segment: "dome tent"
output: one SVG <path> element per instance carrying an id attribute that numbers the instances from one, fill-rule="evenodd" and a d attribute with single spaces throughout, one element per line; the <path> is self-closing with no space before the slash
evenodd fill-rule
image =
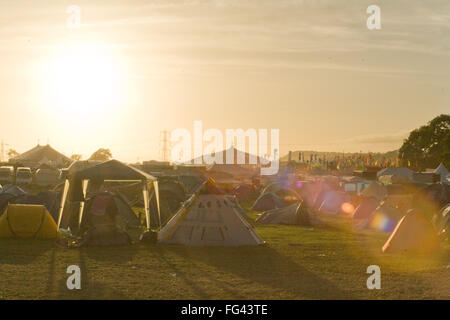
<path id="1" fill-rule="evenodd" d="M 368 219 L 374 211 L 379 205 L 379 201 L 376 200 L 372 198 L 364 198 L 359 205 L 355 210 L 353 214 L 353 219 Z"/>
<path id="2" fill-rule="evenodd" d="M 101 192 L 95 194 L 86 200 L 81 220 L 79 234 L 86 239 L 82 240 L 82 244 L 99 245 L 105 245 L 126 244 L 131 242 L 132 235 L 131 234 L 133 230 L 138 230 L 141 226 L 140 221 L 126 201 L 119 195 L 108 192 Z"/>
<path id="3" fill-rule="evenodd" d="M 439 241 L 436 232 L 431 223 L 428 219 L 414 209 L 408 211 L 406 215 L 399 221 L 391 235 L 382 248 L 382 253 L 399 253 L 404 252 L 425 253 L 429 253 L 433 252 L 439 248 Z"/>
<path id="4" fill-rule="evenodd" d="M 59 237 L 60 233 L 54 220 L 43 205 L 15 204 L 9 204 L 5 212 L 0 218 L 0 237 L 4 237 L 8 238 L 12 237 L 23 238 L 46 239 L 55 239 Z"/>
<path id="5" fill-rule="evenodd" d="M 283 200 L 273 193 L 271 192 L 260 195 L 253 205 L 251 210 L 260 211 L 264 211 L 285 207 L 285 204 Z"/>

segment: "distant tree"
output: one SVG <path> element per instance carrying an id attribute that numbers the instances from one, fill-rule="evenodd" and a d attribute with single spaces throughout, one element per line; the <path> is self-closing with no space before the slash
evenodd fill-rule
<path id="1" fill-rule="evenodd" d="M 7 153 L 9 159 L 11 159 L 15 157 L 19 156 L 19 154 L 16 150 L 12 149 L 9 149 Z"/>
<path id="2" fill-rule="evenodd" d="M 432 120 L 426 125 L 412 131 L 399 150 L 399 158 L 404 166 L 411 164 L 411 166 L 416 166 L 421 170 L 428 168 L 435 168 L 442 161 L 448 169 L 450 166 L 450 115 L 446 115 L 442 114 Z"/>
<path id="3" fill-rule="evenodd" d="M 75 161 L 81 160 L 82 156 L 83 155 L 77 154 L 72 154 L 70 158 Z"/>
<path id="4" fill-rule="evenodd" d="M 90 156 L 89 160 L 100 161 L 106 161 L 111 159 L 112 157 L 111 151 L 109 149 L 101 148 L 96 151 Z"/>

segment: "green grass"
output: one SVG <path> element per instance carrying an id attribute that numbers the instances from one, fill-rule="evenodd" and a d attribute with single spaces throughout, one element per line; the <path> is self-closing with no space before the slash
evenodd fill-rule
<path id="1" fill-rule="evenodd" d="M 109 247 L 87 247 L 79 249 L 65 249 L 58 247 L 52 242 L 9 239 L 0 239 L 0 299 L 353 299 L 450 299 L 449 246 L 445 246 L 440 254 L 432 257 L 412 257 L 381 254 L 381 247 L 389 235 L 371 231 L 354 231 L 350 219 L 323 218 L 326 224 L 318 228 L 291 226 L 256 226 L 256 231 L 266 242 L 266 246 L 234 248 L 195 248 L 191 247 L 141 244 L 131 246 Z M 366 285 L 366 267 L 373 264 L 380 265 L 382 274 L 382 290 L 367 290 Z M 80 266 L 82 273 L 82 290 L 69 291 L 66 287 L 66 268 L 73 264 Z"/>

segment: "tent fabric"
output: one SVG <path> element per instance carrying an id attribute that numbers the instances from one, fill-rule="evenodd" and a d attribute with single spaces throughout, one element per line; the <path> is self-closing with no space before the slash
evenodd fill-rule
<path id="1" fill-rule="evenodd" d="M 55 221 L 57 221 L 59 208 L 60 198 L 60 194 L 51 190 L 46 191 L 42 191 L 36 195 L 28 194 L 21 195 L 16 197 L 10 201 L 10 203 L 19 204 L 27 204 L 44 205 Z"/>
<path id="2" fill-rule="evenodd" d="M 410 170 L 410 169 L 402 167 L 388 167 L 377 172 L 377 177 L 379 178 L 383 176 L 391 176 L 389 175 L 403 177 L 409 179 L 407 180 L 411 180 L 413 175 L 414 171 Z"/>
<path id="3" fill-rule="evenodd" d="M 408 183 L 412 181 L 407 177 L 399 175 L 383 175 L 378 178 L 379 181 L 384 184 L 397 184 Z"/>
<path id="4" fill-rule="evenodd" d="M 248 184 L 239 184 L 233 191 L 233 193 L 239 201 L 245 201 L 249 199 L 254 193 L 255 192 L 255 188 L 252 185 Z"/>
<path id="5" fill-rule="evenodd" d="M 342 192 L 338 192 L 334 190 L 330 191 L 325 194 L 324 199 L 321 205 L 318 210 L 319 212 L 333 214 L 337 214 L 342 212 L 342 205 L 345 203 L 350 202 L 350 197 L 346 194 Z"/>
<path id="6" fill-rule="evenodd" d="M 55 162 L 67 162 L 65 163 L 71 162 L 71 159 L 59 152 L 54 149 L 49 145 L 42 146 L 38 144 L 37 146 L 11 159 L 12 161 L 17 162 L 40 162 L 44 160 Z"/>
<path id="7" fill-rule="evenodd" d="M 294 225 L 299 224 L 298 208 L 300 207 L 300 203 L 295 203 L 283 208 L 279 208 L 267 211 L 262 213 L 255 221 L 262 224 L 281 224 Z"/>
<path id="8" fill-rule="evenodd" d="M 16 195 L 5 193 L 1 193 L 0 196 L 0 216 L 1 216 L 7 207 L 9 203 L 13 203 L 14 201 L 17 197 Z"/>
<path id="9" fill-rule="evenodd" d="M 57 224 L 43 205 L 31 205 L 9 204 L 4 214 L 0 218 L 0 237 L 4 237 L 9 238 L 13 237 L 24 238 L 47 239 L 55 239 L 60 236 L 60 232 L 57 229 Z"/>
<path id="10" fill-rule="evenodd" d="M 433 222 L 436 230 L 438 231 L 438 235 L 439 235 L 450 240 L 450 203 L 443 207 L 437 215 L 433 218 Z"/>
<path id="11" fill-rule="evenodd" d="M 159 233 L 158 238 L 158 243 L 174 244 L 178 244 L 190 246 L 251 246 L 263 244 L 264 242 L 255 232 L 251 226 L 231 204 L 229 197 L 225 195 L 199 195 L 189 208 L 179 211 Z"/>
<path id="12" fill-rule="evenodd" d="M 444 183 L 447 182 L 446 179 L 448 177 L 449 173 L 448 169 L 445 167 L 443 163 L 438 164 L 440 165 L 432 172 L 440 176 L 440 181 Z"/>
<path id="13" fill-rule="evenodd" d="M 69 197 L 72 201 L 83 201 L 84 199 L 82 191 L 82 180 L 92 180 L 95 184 L 99 185 L 105 180 L 128 181 L 156 181 L 156 178 L 140 170 L 122 163 L 116 160 L 111 160 L 79 171 L 75 171 L 72 175 L 68 175 L 70 180 Z"/>
<path id="14" fill-rule="evenodd" d="M 375 210 L 379 205 L 379 201 L 376 200 L 372 198 L 364 198 L 359 205 L 355 210 L 353 214 L 353 219 L 368 219 Z"/>
<path id="15" fill-rule="evenodd" d="M 88 245 L 96 245 L 100 246 L 107 245 L 130 244 L 131 240 L 129 233 L 130 229 L 136 228 L 140 228 L 140 221 L 126 202 L 126 201 L 119 196 L 108 192 L 102 192 L 92 196 L 86 201 L 81 220 L 79 235 L 84 238 L 83 244 Z"/>
<path id="16" fill-rule="evenodd" d="M 3 187 L 0 192 L 0 194 L 5 194 L 5 193 L 17 196 L 28 194 L 28 192 L 24 189 L 21 187 L 15 185 L 10 184 L 3 186 Z"/>
<path id="17" fill-rule="evenodd" d="M 285 207 L 285 204 L 283 200 L 275 194 L 270 192 L 268 193 L 262 194 L 255 202 L 252 207 L 252 210 L 259 211 L 264 211 Z"/>
<path id="18" fill-rule="evenodd" d="M 440 208 L 441 208 L 447 204 L 450 203 L 450 185 L 445 184 L 441 183 L 436 183 L 425 187 L 423 190 L 423 194 L 424 192 L 426 198 L 431 201 L 435 204 Z"/>
<path id="19" fill-rule="evenodd" d="M 256 222 L 263 224 L 279 224 L 292 225 L 311 226 L 315 222 L 314 218 L 304 202 L 300 202 L 289 205 L 283 208 L 279 208 L 271 210 L 264 212 L 257 218 Z"/>
<path id="20" fill-rule="evenodd" d="M 359 227 L 366 228 L 376 229 L 380 231 L 387 232 L 392 232 L 399 221 L 404 215 L 401 211 L 385 202 L 381 202 L 379 206 L 373 211 L 369 218 L 358 225 Z"/>
<path id="21" fill-rule="evenodd" d="M 382 253 L 402 253 L 400 252 L 430 253 L 439 248 L 439 240 L 435 230 L 430 221 L 417 211 L 413 210 L 409 210 L 407 214 L 399 221 L 389 238 L 382 248 Z"/>
<path id="22" fill-rule="evenodd" d="M 381 185 L 376 182 L 372 182 L 362 191 L 360 195 L 368 198 L 372 198 L 376 199 L 380 201 L 384 199 L 387 195 L 387 188 Z"/>

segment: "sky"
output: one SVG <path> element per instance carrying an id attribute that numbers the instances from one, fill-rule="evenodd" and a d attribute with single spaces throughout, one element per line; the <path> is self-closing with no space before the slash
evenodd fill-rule
<path id="1" fill-rule="evenodd" d="M 23 152 L 37 145 L 48 143 L 66 155 L 79 154 L 86 158 L 100 147 L 109 148 L 116 159 L 131 162 L 161 158 L 161 131 L 183 128 L 193 131 L 194 120 L 201 120 L 205 129 L 280 129 L 280 156 L 292 150 L 383 152 L 399 148 L 409 131 L 424 124 L 436 116 L 450 111 L 450 2 L 446 0 L 419 1 L 415 0 L 178 0 L 141 1 L 137 0 L 1 0 L 0 5 L 0 99 L 1 113 L 0 138 L 8 148 Z M 368 5 L 377 4 L 381 10 L 381 30 L 369 30 L 366 25 Z M 80 8 L 80 28 L 69 28 L 68 21 L 73 14 L 67 11 L 72 4 Z"/>

